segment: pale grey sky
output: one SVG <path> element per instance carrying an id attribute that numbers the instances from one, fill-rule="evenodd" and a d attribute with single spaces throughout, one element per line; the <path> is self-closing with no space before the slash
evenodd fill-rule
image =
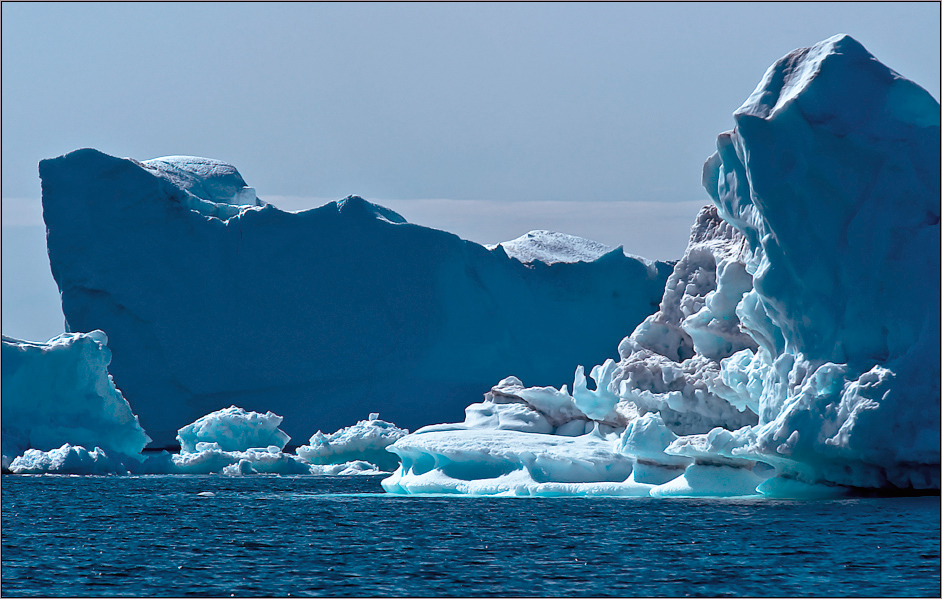
<path id="1" fill-rule="evenodd" d="M 768 65 L 789 51 L 843 32 L 855 37 L 883 62 L 939 96 L 939 3 L 476 4 L 68 3 L 2 4 L 3 332 L 38 340 L 62 330 L 53 284 L 42 250 L 37 161 L 85 146 L 140 160 L 174 153 L 206 156 L 233 162 L 260 196 L 287 208 L 310 207 L 354 192 L 398 210 L 411 222 L 444 228 L 484 244 L 501 241 L 540 227 L 592 238 L 652 258 L 679 258 L 697 207 L 709 201 L 699 184 L 702 161 L 713 151 L 716 135 L 732 126 L 731 114 L 754 89 Z"/>

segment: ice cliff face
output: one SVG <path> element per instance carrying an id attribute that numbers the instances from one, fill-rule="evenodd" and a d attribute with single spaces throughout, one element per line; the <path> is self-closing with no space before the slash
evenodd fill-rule
<path id="1" fill-rule="evenodd" d="M 40 163 L 49 255 L 69 331 L 105 330 L 113 353 L 110 372 L 157 447 L 174 445 L 177 429 L 201 416 L 233 404 L 263 413 L 272 411 L 285 416 L 285 433 L 299 440 L 315 429 L 335 430 L 375 411 L 408 428 L 456 419 L 469 398 L 484 392 L 496 381 L 514 372 L 533 384 L 561 384 L 571 372 L 572 364 L 601 362 L 617 344 L 623 330 L 630 330 L 654 310 L 671 266 L 628 257 L 618 248 L 588 262 L 526 263 L 444 232 L 407 223 L 398 214 L 354 196 L 300 213 L 283 212 L 258 200 L 234 167 L 208 158 L 172 157 L 140 162 L 112 157 L 94 150 L 81 150 Z"/>
<path id="2" fill-rule="evenodd" d="M 735 112 L 736 129 L 718 136 L 717 151 L 704 165 L 703 184 L 715 203 L 698 214 L 687 251 L 667 281 L 659 310 L 643 321 L 619 346 L 619 362 L 609 360 L 591 369 L 596 389 L 590 389 L 580 365 L 572 388 L 526 387 L 515 377 L 504 379 L 480 403 L 468 407 L 464 423 L 427 427 L 397 441 L 390 449 L 403 457 L 402 467 L 383 485 L 392 493 L 443 491 L 492 494 L 578 493 L 583 494 L 831 496 L 852 487 L 937 490 L 940 486 L 940 105 L 923 89 L 881 64 L 853 39 L 841 34 L 810 48 L 798 49 L 774 64 L 745 104 Z M 567 469 L 539 467 L 549 435 L 592 437 L 592 466 L 576 485 Z M 554 446 L 574 463 L 585 463 L 589 445 L 560 440 Z M 622 464 L 631 457 L 631 476 L 616 482 L 604 465 Z M 501 443 L 500 469 L 486 442 L 492 437 Z M 600 457 L 599 435 L 608 439 L 608 458 Z"/>

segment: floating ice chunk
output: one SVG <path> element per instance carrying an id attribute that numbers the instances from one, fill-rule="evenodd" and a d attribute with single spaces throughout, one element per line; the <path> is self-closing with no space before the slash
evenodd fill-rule
<path id="1" fill-rule="evenodd" d="M 49 450 L 60 448 L 65 444 L 86 447 L 99 447 L 116 457 L 120 454 L 136 456 L 150 440 L 122 394 L 115 386 L 108 372 L 112 352 L 107 348 L 108 338 L 101 330 L 88 333 L 65 333 L 44 343 L 23 341 L 7 337 L 2 338 L 2 451 L 4 468 L 9 466 L 13 459 L 28 449 Z"/>
<path id="2" fill-rule="evenodd" d="M 209 474 L 220 473 L 232 475 L 243 475 L 256 473 L 290 475 L 309 474 L 311 471 L 308 465 L 294 455 L 280 452 L 271 452 L 266 447 L 244 451 L 227 451 L 216 449 L 176 454 L 164 454 L 148 459 L 143 466 L 144 473 L 155 474 Z"/>
<path id="3" fill-rule="evenodd" d="M 264 414 L 244 410 L 235 405 L 204 416 L 179 430 L 177 437 L 182 453 L 192 453 L 216 448 L 226 451 L 244 451 L 249 449 L 274 445 L 280 452 L 291 438 L 278 428 L 284 418 L 269 411 Z"/>
<path id="4" fill-rule="evenodd" d="M 398 466 L 398 458 L 385 449 L 400 438 L 408 434 L 408 430 L 400 428 L 391 423 L 379 419 L 377 413 L 370 413 L 370 420 L 362 420 L 353 425 L 327 435 L 318 430 L 310 439 L 308 445 L 298 447 L 296 451 L 299 458 L 310 464 L 320 465 L 333 464 L 341 464 L 359 460 L 368 462 L 390 472 Z"/>
<path id="5" fill-rule="evenodd" d="M 228 476 L 243 476 L 253 474 L 258 474 L 258 472 L 253 466 L 252 461 L 242 458 L 237 462 L 224 467 L 221 473 Z"/>
<path id="6" fill-rule="evenodd" d="M 96 447 L 91 451 L 81 446 L 75 446 L 67 443 L 58 448 L 48 451 L 42 451 L 35 449 L 29 449 L 22 455 L 13 460 L 8 469 L 15 474 L 62 474 L 85 475 L 125 474 L 129 472 L 120 460 L 110 458 L 103 449 Z"/>

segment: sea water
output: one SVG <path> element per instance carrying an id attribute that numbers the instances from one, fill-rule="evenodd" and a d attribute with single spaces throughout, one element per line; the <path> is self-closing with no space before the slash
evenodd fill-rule
<path id="1" fill-rule="evenodd" d="M 940 596 L 940 499 L 935 497 L 794 501 L 751 499 L 552 498 L 401 497 L 382 493 L 379 477 L 173 476 L 118 477 L 8 476 L 2 478 L 2 595 L 7 596 L 187 596 L 282 596 L 313 595 L 344 596 L 703 596 Z"/>

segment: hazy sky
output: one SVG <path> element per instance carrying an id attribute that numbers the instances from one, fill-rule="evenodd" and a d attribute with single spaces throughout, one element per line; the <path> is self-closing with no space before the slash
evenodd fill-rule
<path id="1" fill-rule="evenodd" d="M 3 3 L 2 12 L 3 332 L 36 339 L 61 330 L 61 313 L 51 313 L 56 291 L 43 256 L 24 256 L 42 250 L 37 161 L 83 147 L 143 159 L 172 154 L 202 155 L 233 162 L 262 198 L 294 210 L 355 193 L 397 209 L 411 222 L 444 228 L 485 244 L 515 237 L 533 228 L 549 228 L 596 239 L 652 258 L 679 258 L 697 207 L 709 201 L 700 187 L 700 170 L 719 133 L 732 127 L 731 113 L 747 98 L 771 63 L 789 51 L 841 32 L 852 34 L 883 62 L 939 96 L 939 3 L 627 4 L 495 4 L 477 5 L 303 4 Z"/>

